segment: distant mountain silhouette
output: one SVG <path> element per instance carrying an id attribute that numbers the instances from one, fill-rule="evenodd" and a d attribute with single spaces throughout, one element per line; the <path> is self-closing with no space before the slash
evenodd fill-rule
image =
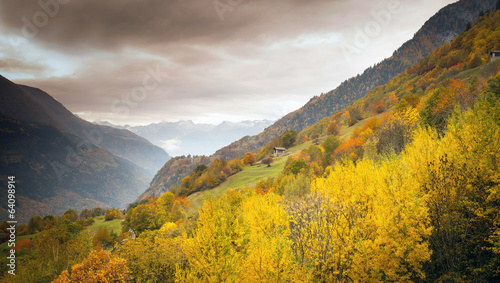
<path id="1" fill-rule="evenodd" d="M 168 154 L 145 139 L 127 130 L 95 125 L 74 115 L 60 103 L 41 90 L 26 86 L 18 85 L 0 76 L 0 133 L 1 140 L 0 147 L 1 156 L 0 163 L 1 171 L 16 176 L 18 184 L 19 217 L 26 219 L 36 214 L 61 214 L 68 208 L 82 209 L 101 205 L 123 207 L 142 193 L 158 169 L 170 158 Z M 6 203 L 0 205 L 4 210 Z"/>
<path id="2" fill-rule="evenodd" d="M 150 141 L 155 145 L 161 147 L 173 156 L 190 155 L 208 155 L 212 154 L 218 149 L 244 136 L 258 134 L 274 122 L 267 120 L 257 120 L 255 121 L 230 122 L 226 121 L 217 125 L 209 124 L 197 124 L 190 121 L 166 122 L 152 124 L 144 126 L 126 126 L 120 127 L 128 130 Z M 116 127 L 106 122 L 102 122 L 98 124 Z"/>

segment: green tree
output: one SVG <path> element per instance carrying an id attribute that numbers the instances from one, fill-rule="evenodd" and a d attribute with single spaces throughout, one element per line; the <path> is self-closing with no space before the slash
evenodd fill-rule
<path id="1" fill-rule="evenodd" d="M 70 221 L 75 222 L 78 220 L 79 216 L 78 212 L 77 211 L 72 209 L 67 209 L 69 210 L 65 211 L 62 217 L 65 218 L 69 219 Z"/>
<path id="2" fill-rule="evenodd" d="M 28 225 L 28 230 L 30 234 L 33 234 L 43 230 L 44 227 L 42 218 L 38 215 L 36 215 L 31 218 Z"/>
<path id="3" fill-rule="evenodd" d="M 285 167 L 285 173 L 288 174 L 292 174 L 296 175 L 300 173 L 302 169 L 303 170 L 305 170 L 309 167 L 308 166 L 304 159 L 301 158 L 296 160 L 288 159 L 290 160 L 286 162 L 288 163 Z"/>
<path id="4" fill-rule="evenodd" d="M 125 217 L 124 224 L 122 230 L 126 233 L 130 228 L 138 236 L 144 231 L 150 229 L 156 229 L 155 216 L 155 212 L 153 208 L 149 205 L 145 204 L 141 204 L 133 209 L 128 211 Z"/>
<path id="5" fill-rule="evenodd" d="M 88 209 L 85 209 L 81 211 L 80 215 L 80 219 L 85 219 L 93 217 L 92 215 L 92 211 Z"/>
<path id="6" fill-rule="evenodd" d="M 288 148 L 292 147 L 294 143 L 295 143 L 298 136 L 298 134 L 296 130 L 289 130 L 281 136 L 281 145 L 286 148 Z"/>
<path id="7" fill-rule="evenodd" d="M 332 160 L 332 156 L 334 155 L 334 152 L 341 143 L 339 139 L 338 138 L 333 136 L 329 136 L 323 143 L 322 146 L 324 150 L 323 162 L 323 166 L 325 167 L 331 164 Z"/>

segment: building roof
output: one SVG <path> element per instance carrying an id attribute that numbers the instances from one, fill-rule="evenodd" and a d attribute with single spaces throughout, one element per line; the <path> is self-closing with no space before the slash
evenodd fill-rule
<path id="1" fill-rule="evenodd" d="M 500 50 L 493 50 L 490 52 L 490 55 L 496 54 L 494 55 L 500 54 Z"/>
<path id="2" fill-rule="evenodd" d="M 286 149 L 287 148 L 279 147 L 274 147 L 274 150 L 280 150 L 285 151 Z"/>

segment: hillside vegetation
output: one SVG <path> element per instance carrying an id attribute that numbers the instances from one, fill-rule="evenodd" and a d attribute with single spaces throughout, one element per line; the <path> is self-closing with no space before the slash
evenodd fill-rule
<path id="1" fill-rule="evenodd" d="M 199 165 L 176 186 L 160 196 L 147 198 L 131 205 L 124 218 L 121 237 L 127 240 L 106 249 L 92 248 L 90 241 L 106 248 L 108 233 L 101 232 L 98 241 L 79 231 L 83 229 L 71 212 L 48 225 L 34 237 L 32 248 L 22 250 L 16 280 L 67 282 L 89 271 L 118 282 L 430 282 L 500 282 L 500 82 L 500 60 L 491 63 L 488 56 L 490 50 L 500 47 L 500 10 L 486 14 L 460 35 L 385 84 L 369 92 L 360 100 L 298 133 L 290 130 L 256 150 L 229 161 L 218 159 L 207 165 Z M 258 166 L 276 145 L 292 149 L 293 154 L 276 160 L 270 167 Z M 58 259 L 49 250 L 60 246 L 65 255 Z M 198 204 L 193 200 L 202 195 L 201 207 L 194 213 Z M 135 233 L 136 239 L 126 237 L 130 229 Z M 259 176 L 266 177 L 252 185 Z"/>
<path id="2" fill-rule="evenodd" d="M 412 39 L 405 43 L 390 57 L 372 67 L 367 68 L 363 73 L 345 81 L 333 90 L 315 97 L 299 109 L 286 115 L 258 135 L 245 137 L 219 150 L 214 154 L 216 158 L 230 159 L 238 157 L 249 151 L 255 150 L 288 130 L 293 129 L 300 131 L 326 117 L 333 115 L 336 111 L 344 109 L 352 103 L 361 98 L 372 89 L 385 84 L 394 77 L 418 62 L 432 51 L 449 42 L 466 28 L 467 24 L 475 22 L 481 13 L 492 10 L 495 6 L 496 0 L 479 1 L 475 0 L 465 0 L 456 2 L 445 7 L 428 20 Z"/>
<path id="3" fill-rule="evenodd" d="M 321 123 L 328 125 L 328 117 L 345 108 L 362 97 L 371 90 L 386 83 L 394 77 L 418 62 L 432 51 L 449 42 L 467 27 L 467 23 L 474 23 L 482 12 L 493 10 L 496 0 L 479 1 L 475 0 L 463 0 L 446 6 L 427 21 L 411 40 L 402 45 L 391 57 L 367 69 L 361 74 L 345 81 L 335 89 L 326 93 L 314 97 L 300 109 L 286 115 L 257 135 L 253 136 L 246 136 L 235 142 L 219 150 L 212 156 L 194 164 L 191 157 L 178 157 L 178 162 L 167 162 L 154 178 L 149 188 L 138 200 L 154 195 L 158 196 L 167 191 L 173 186 L 180 185 L 183 177 L 191 174 L 197 165 L 203 164 L 207 165 L 217 159 L 229 160 L 243 156 L 247 152 L 257 151 L 266 144 L 275 140 L 291 129 L 301 131 L 316 124 Z M 320 134 L 316 132 L 307 137 L 314 138 Z M 378 105 L 379 111 L 386 110 L 385 106 Z M 182 164 L 192 164 L 187 167 Z M 358 122 L 353 120 L 352 124 Z"/>

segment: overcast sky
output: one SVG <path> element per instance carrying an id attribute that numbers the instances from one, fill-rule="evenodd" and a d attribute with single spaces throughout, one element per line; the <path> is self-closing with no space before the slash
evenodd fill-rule
<path id="1" fill-rule="evenodd" d="M 234 121 L 261 119 L 276 119 L 299 108 L 314 96 L 333 89 L 342 82 L 389 56 L 403 43 L 411 38 L 427 19 L 454 0 L 387 0 L 379 1 L 351 0 L 105 0 L 1 0 L 0 5 L 0 74 L 15 82 L 40 88 L 49 93 L 74 113 L 90 121 L 106 120 L 116 124 L 144 124 L 163 121 L 191 120 L 201 123 L 217 123 L 225 120 Z"/>

